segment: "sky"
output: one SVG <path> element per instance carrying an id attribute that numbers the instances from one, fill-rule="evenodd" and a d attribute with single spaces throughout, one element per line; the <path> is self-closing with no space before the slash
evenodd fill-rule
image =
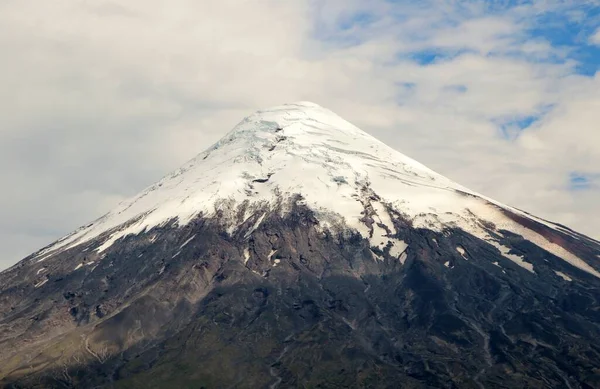
<path id="1" fill-rule="evenodd" d="M 352 0 L 175 0 L 165 1 L 151 0 L 3 0 L 0 7 L 0 269 L 8 267 L 29 254 L 98 217 L 204 150 L 254 110 L 301 100 L 312 101 L 330 109 L 396 149 L 472 190 L 600 239 L 600 57 L 600 1 Z"/>

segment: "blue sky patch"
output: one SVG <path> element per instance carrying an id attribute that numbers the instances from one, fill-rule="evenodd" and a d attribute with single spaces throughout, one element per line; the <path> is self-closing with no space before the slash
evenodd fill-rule
<path id="1" fill-rule="evenodd" d="M 506 140 L 514 140 L 518 138 L 522 131 L 524 131 L 540 120 L 552 110 L 555 105 L 549 105 L 538 108 L 535 113 L 513 117 L 496 118 L 491 121 L 499 128 L 502 137 Z"/>
<path id="2" fill-rule="evenodd" d="M 530 28 L 525 31 L 533 38 L 542 39 L 548 42 L 556 49 L 564 50 L 565 54 L 564 60 L 571 60 L 576 62 L 574 71 L 580 75 L 593 76 L 600 68 L 600 47 L 589 40 L 600 27 L 600 4 L 575 4 L 572 9 L 559 12 L 549 12 L 538 16 Z"/>
<path id="3" fill-rule="evenodd" d="M 544 115 L 542 114 L 533 114 L 535 115 L 530 115 L 518 117 L 507 119 L 508 118 L 494 120 L 500 131 L 503 138 L 507 140 L 515 140 L 520 134 L 520 133 L 528 128 L 537 121 Z"/>
<path id="4" fill-rule="evenodd" d="M 574 191 L 587 190 L 592 188 L 593 181 L 591 176 L 584 173 L 575 172 L 571 172 L 569 176 L 569 190 Z"/>
<path id="5" fill-rule="evenodd" d="M 445 90 L 456 93 L 463 94 L 461 93 L 466 93 L 468 89 L 465 85 L 460 85 L 456 84 L 458 85 L 449 85 L 445 87 Z"/>
<path id="6" fill-rule="evenodd" d="M 517 139 L 520 133 L 529 127 L 538 120 L 540 119 L 541 115 L 529 115 L 499 122 L 498 124 L 503 138 L 507 140 L 512 140 Z"/>
<path id="7" fill-rule="evenodd" d="M 450 17 L 442 21 L 432 21 L 432 29 L 457 25 L 472 19 L 477 19 L 485 16 L 496 17 L 508 16 L 520 25 L 514 34 L 510 33 L 505 37 L 514 42 L 515 52 L 491 52 L 487 54 L 520 58 L 530 62 L 568 63 L 573 65 L 572 71 L 580 75 L 593 76 L 600 68 L 600 45 L 594 44 L 590 39 L 600 27 L 600 2 L 590 2 L 578 1 L 549 4 L 544 8 L 539 2 L 524 0 L 495 1 L 489 0 L 476 4 L 469 2 L 453 4 L 454 14 L 461 17 Z M 358 45 L 369 39 L 369 34 L 353 33 L 356 31 L 369 31 L 372 25 L 386 17 L 390 17 L 399 25 L 410 19 L 411 12 L 418 14 L 435 5 L 433 1 L 411 2 L 404 0 L 386 0 L 391 7 L 386 15 L 379 14 L 364 7 L 360 10 L 343 14 L 330 25 L 325 19 L 319 19 L 314 26 L 315 37 L 321 42 L 342 47 L 349 47 Z M 443 48 L 427 45 L 428 32 L 414 30 L 406 38 L 420 48 L 413 51 L 404 51 L 398 54 L 397 59 L 413 61 L 419 65 L 424 66 L 454 59 L 470 51 L 468 47 Z M 546 51 L 529 52 L 521 50 L 518 44 L 527 42 L 548 43 L 554 50 Z M 525 14 L 521 10 L 530 8 Z M 394 34 L 392 27 L 388 33 Z"/>
<path id="8" fill-rule="evenodd" d="M 457 58 L 461 55 L 468 53 L 473 51 L 464 49 L 458 50 L 445 50 L 433 48 L 408 53 L 404 53 L 399 56 L 400 59 L 405 58 L 413 61 L 420 65 L 427 65 Z"/>
<path id="9" fill-rule="evenodd" d="M 341 19 L 338 23 L 338 27 L 342 30 L 349 30 L 355 27 L 364 27 L 375 21 L 376 17 L 372 14 L 367 12 L 358 12 L 346 18 Z"/>

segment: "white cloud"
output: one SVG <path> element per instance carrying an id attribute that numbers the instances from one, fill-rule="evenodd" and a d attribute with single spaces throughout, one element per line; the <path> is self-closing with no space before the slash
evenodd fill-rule
<path id="1" fill-rule="evenodd" d="M 590 41 L 591 43 L 596 45 L 600 45 L 600 28 L 598 28 L 595 33 L 590 36 Z"/>
<path id="2" fill-rule="evenodd" d="M 570 171 L 587 171 L 600 164 L 598 131 L 598 79 L 572 76 L 573 63 L 558 64 L 543 60 L 552 55 L 563 58 L 565 53 L 542 39 L 527 38 L 525 28 L 540 10 L 538 4 L 491 15 L 474 2 L 467 6 L 441 1 L 434 7 L 405 3 L 346 1 L 202 1 L 177 0 L 167 3 L 155 1 L 55 1 L 51 3 L 23 0 L 0 3 L 0 50 L 6 54 L 0 64 L 0 180 L 8 190 L 1 191 L 0 232 L 20 239 L 6 239 L 0 254 L 0 266 L 16 261 L 18 257 L 100 215 L 122 198 L 135 193 L 216 141 L 244 116 L 259 108 L 297 100 L 311 100 L 330 108 L 405 153 L 465 185 L 497 199 L 600 237 L 600 220 L 588 217 L 600 211 L 593 192 L 569 192 L 567 182 Z M 514 141 L 502 139 L 497 122 L 544 112 L 550 104 L 554 109 Z M 409 59 L 408 53 L 432 48 L 467 53 L 422 66 Z M 358 11 L 371 15 L 354 24 Z"/>

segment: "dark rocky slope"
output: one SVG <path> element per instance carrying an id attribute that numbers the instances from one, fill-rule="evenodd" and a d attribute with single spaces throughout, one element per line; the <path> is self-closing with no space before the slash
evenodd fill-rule
<path id="1" fill-rule="evenodd" d="M 393 221 L 399 238 L 409 244 L 405 263 L 374 247 L 359 235 L 321 230 L 309 209 L 297 205 L 286 217 L 273 211 L 257 230 L 246 236 L 251 220 L 232 237 L 225 233 L 219 220 L 199 217 L 183 228 L 168 225 L 119 240 L 102 255 L 75 246 L 48 261 L 40 274 L 25 261 L 0 275 L 0 376 L 5 387 L 22 388 L 74 387 L 157 388 L 399 388 L 600 388 L 600 280 L 513 234 L 503 231 L 504 245 L 523 255 L 534 265 L 535 275 L 505 258 L 495 247 L 458 229 L 437 232 L 414 228 L 397 214 Z M 572 252 L 597 266 L 600 244 L 588 238 L 570 236 L 536 223 L 530 227 L 563 240 Z M 555 270 L 571 277 L 571 282 L 555 274 Z M 92 263 L 75 270 L 79 263 Z M 88 244 L 96 247 L 103 239 Z"/>

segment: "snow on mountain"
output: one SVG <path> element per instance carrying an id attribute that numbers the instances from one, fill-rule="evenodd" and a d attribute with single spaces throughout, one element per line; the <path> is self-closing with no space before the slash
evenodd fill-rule
<path id="1" fill-rule="evenodd" d="M 567 230 L 491 200 L 459 185 L 389 147 L 328 110 L 310 102 L 299 102 L 259 111 L 246 118 L 221 140 L 174 172 L 87 226 L 83 227 L 37 254 L 34 260 L 40 262 L 60 251 L 88 242 L 106 232 L 112 232 L 96 250 L 101 252 L 126 235 L 137 234 L 176 219 L 180 226 L 185 225 L 198 215 L 210 217 L 218 214 L 229 222 L 225 229 L 232 235 L 246 219 L 257 218 L 252 229 L 257 228 L 268 211 L 285 212 L 286 202 L 301 194 L 301 201 L 312 209 L 322 228 L 345 228 L 355 230 L 380 248 L 392 245 L 390 252 L 401 260 L 406 244 L 391 237 L 396 232 L 391 218 L 395 213 L 412 222 L 413 226 L 440 231 L 450 227 L 460 228 L 494 245 L 507 258 L 532 272 L 532 265 L 500 244 L 496 238 L 502 229 L 518 234 L 575 266 L 600 278 L 600 274 L 585 262 L 563 248 L 505 215 L 506 211 L 531 219 L 567 234 L 572 234 Z M 248 205 L 240 223 L 237 207 L 244 203 Z"/>

